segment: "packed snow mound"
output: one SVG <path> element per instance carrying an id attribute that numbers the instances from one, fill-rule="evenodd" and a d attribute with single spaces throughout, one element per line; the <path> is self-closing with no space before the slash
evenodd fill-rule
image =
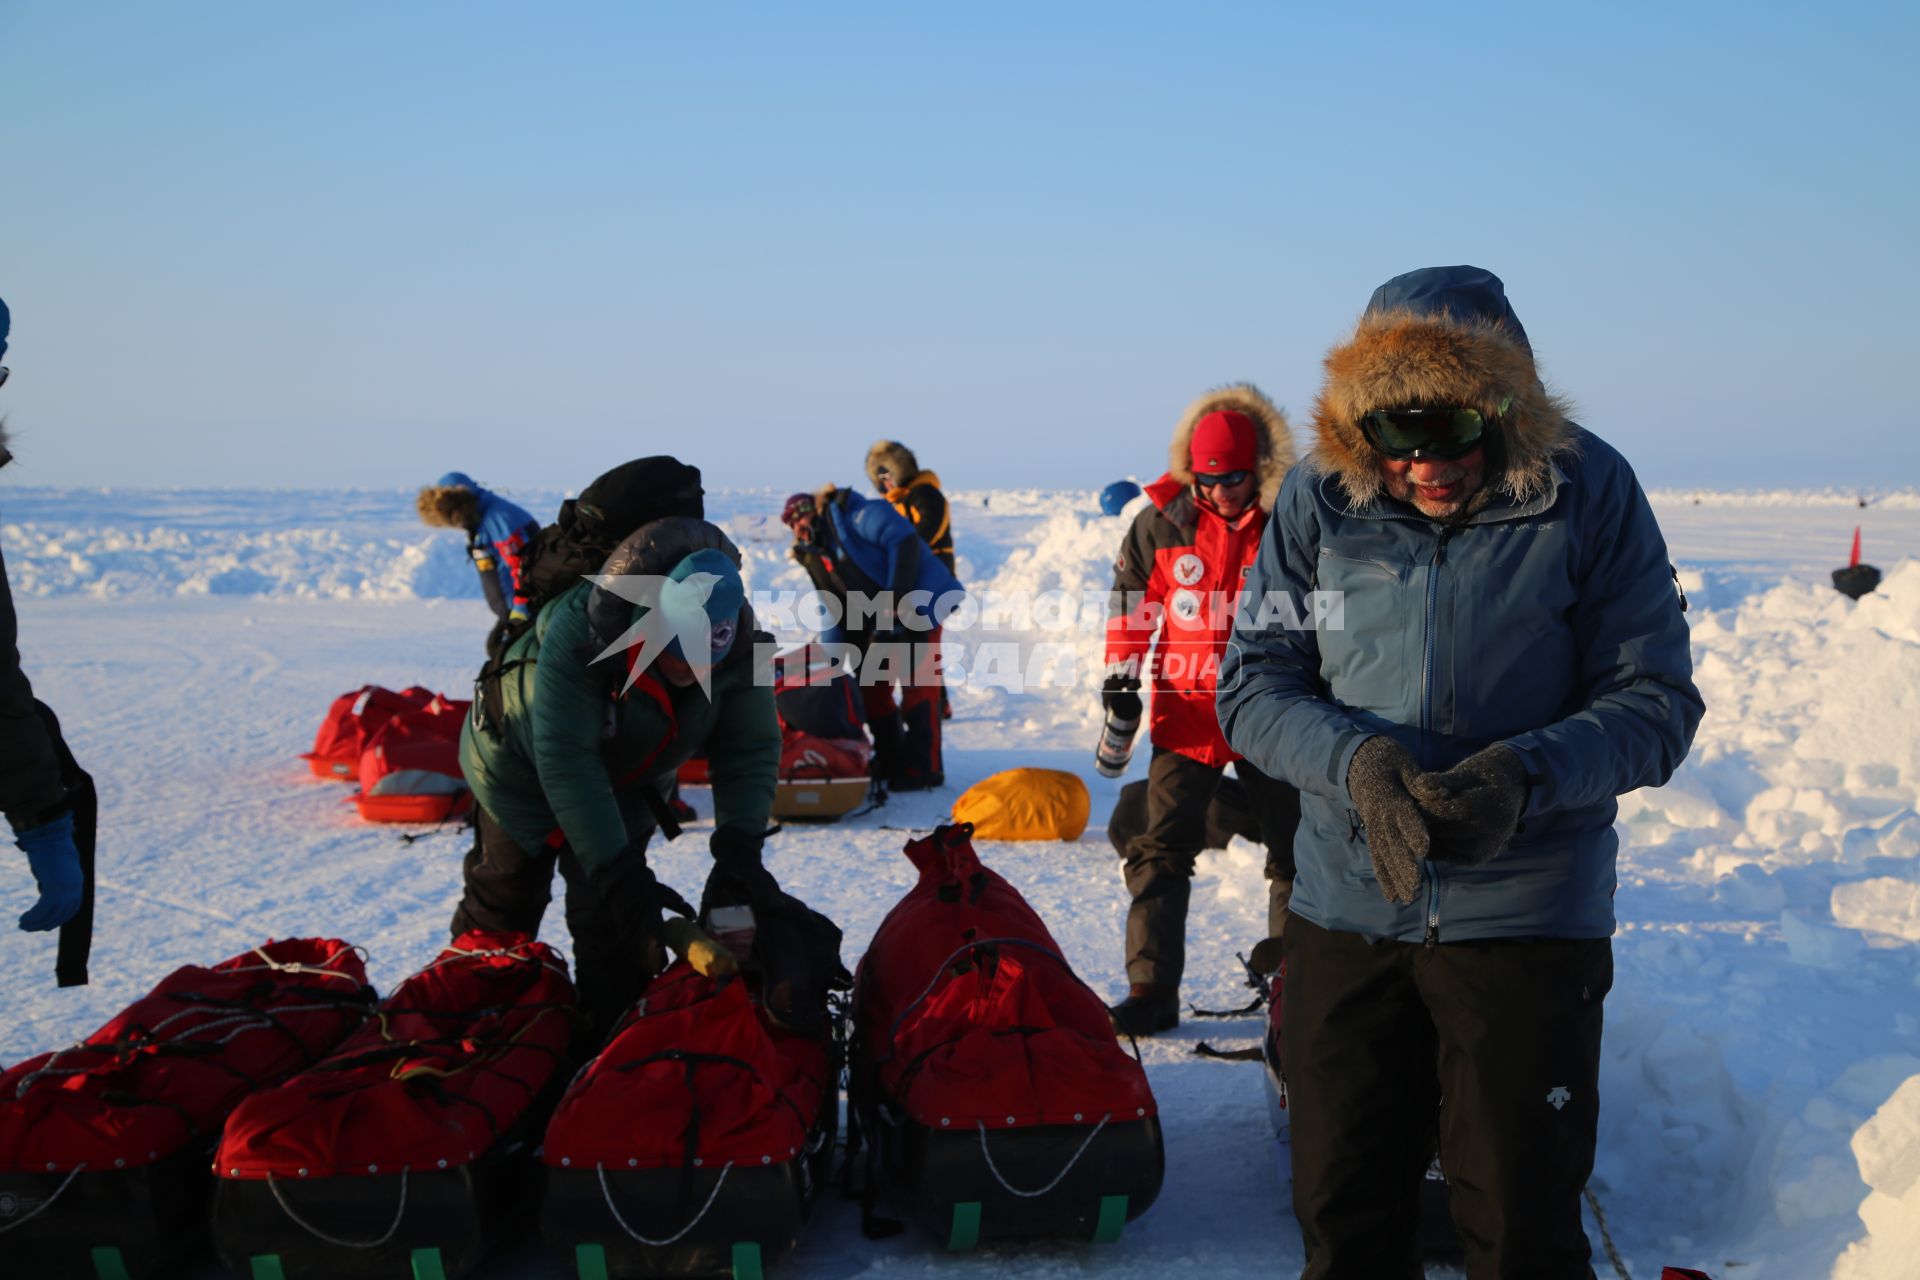
<path id="1" fill-rule="evenodd" d="M 1851 1246 L 1834 1267 L 1833 1280 L 1912 1280 L 1920 1254 L 1920 1074 L 1909 1077 L 1854 1135 L 1850 1144 L 1858 1162 L 1859 1177 L 1871 1190 L 1857 1211 L 1869 1234 Z"/>

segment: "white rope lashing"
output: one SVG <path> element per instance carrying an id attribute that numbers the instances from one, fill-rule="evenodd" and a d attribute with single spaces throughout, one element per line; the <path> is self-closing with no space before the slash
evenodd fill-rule
<path id="1" fill-rule="evenodd" d="M 332 1236 L 316 1228 L 301 1218 L 288 1203 L 271 1174 L 266 1177 L 268 1188 L 286 1216 L 298 1226 L 323 1242 L 340 1247 L 354 1249 L 373 1249 L 387 1244 L 397 1232 L 404 1217 L 407 1202 L 408 1170 L 402 1168 L 399 1205 L 392 1224 L 378 1239 L 368 1242 L 354 1241 Z"/>
<path id="2" fill-rule="evenodd" d="M 1079 1148 L 1060 1171 L 1047 1185 L 1036 1190 L 1028 1191 L 1013 1187 L 998 1170 L 993 1161 L 987 1145 L 987 1132 L 983 1122 L 976 1121 L 983 1157 L 990 1172 L 1002 1188 L 1016 1197 L 1032 1199 L 1043 1196 L 1055 1189 L 1088 1150 L 1092 1142 L 1112 1117 L 1109 1111 L 1093 1128 Z"/>
<path id="3" fill-rule="evenodd" d="M 695 1228 L 712 1208 L 734 1162 L 729 1160 L 723 1167 L 711 1193 L 697 1214 L 675 1234 L 664 1239 L 656 1240 L 644 1236 L 632 1228 L 623 1217 L 615 1204 L 607 1181 L 603 1164 L 596 1163 L 595 1167 L 604 1201 L 617 1224 L 635 1242 L 652 1247 L 665 1247 L 677 1242 Z"/>

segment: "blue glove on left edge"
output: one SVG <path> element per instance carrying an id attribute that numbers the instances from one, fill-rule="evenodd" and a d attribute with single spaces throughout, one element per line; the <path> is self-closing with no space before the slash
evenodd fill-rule
<path id="1" fill-rule="evenodd" d="M 18 923 L 20 929 L 31 932 L 48 931 L 64 925 L 78 913 L 82 902 L 83 882 L 78 851 L 75 843 L 73 815 L 67 813 L 52 821 L 16 835 L 16 843 L 26 854 L 41 895 L 37 904 L 21 916 Z"/>

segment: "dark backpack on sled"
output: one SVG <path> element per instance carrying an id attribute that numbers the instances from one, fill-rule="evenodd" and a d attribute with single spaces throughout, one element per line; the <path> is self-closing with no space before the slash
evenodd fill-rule
<path id="1" fill-rule="evenodd" d="M 498 622 L 488 638 L 487 661 L 475 682 L 475 721 L 498 726 L 500 713 L 500 677 L 507 670 L 505 654 L 533 626 L 540 608 L 586 576 L 597 572 L 620 543 L 640 526 L 668 516 L 704 517 L 704 496 L 699 469 L 662 454 L 633 460 L 600 475 L 575 498 L 563 501 L 555 523 L 541 528 L 522 558 L 521 590 L 528 603 L 526 618 Z"/>

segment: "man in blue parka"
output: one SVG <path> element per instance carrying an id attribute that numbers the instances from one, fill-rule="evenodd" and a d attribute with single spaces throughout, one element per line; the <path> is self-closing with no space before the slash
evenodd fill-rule
<path id="1" fill-rule="evenodd" d="M 434 485 L 422 488 L 417 497 L 417 511 L 428 526 L 458 528 L 468 535 L 468 551 L 481 580 L 482 590 L 497 619 L 520 621 L 527 617 L 527 600 L 520 588 L 521 558 L 540 527 L 527 511 L 505 498 L 481 486 L 464 473 L 455 471 L 444 474 Z"/>
<path id="2" fill-rule="evenodd" d="M 1229 743 L 1265 772 L 1299 786 L 1304 800 L 1286 951 L 1284 1063 L 1292 1104 L 1295 1209 L 1307 1247 L 1306 1277 L 1418 1277 L 1417 1191 L 1436 1139 L 1471 1276 L 1591 1277 L 1579 1200 L 1594 1157 L 1602 1000 L 1611 986 L 1616 796 L 1666 781 L 1687 752 L 1704 707 L 1692 680 L 1688 633 L 1662 535 L 1632 469 L 1612 447 L 1569 420 L 1566 403 L 1545 388 L 1500 279 L 1482 269 L 1457 267 L 1412 271 L 1378 289 L 1350 338 L 1330 352 L 1315 412 L 1317 452 L 1285 482 L 1222 666 L 1217 707 Z"/>
<path id="3" fill-rule="evenodd" d="M 839 600 L 845 609 L 844 634 L 863 651 L 859 676 L 866 718 L 874 740 L 873 777 L 882 788 L 904 791 L 935 788 L 944 784 L 939 698 L 943 683 L 939 666 L 940 623 L 961 603 L 962 589 L 957 577 L 923 542 L 914 525 L 888 504 L 830 485 L 815 494 L 795 494 L 786 501 L 781 518 L 794 533 L 793 557 L 807 572 L 816 589 Z M 903 686 L 898 706 L 895 702 L 894 683 Z"/>

